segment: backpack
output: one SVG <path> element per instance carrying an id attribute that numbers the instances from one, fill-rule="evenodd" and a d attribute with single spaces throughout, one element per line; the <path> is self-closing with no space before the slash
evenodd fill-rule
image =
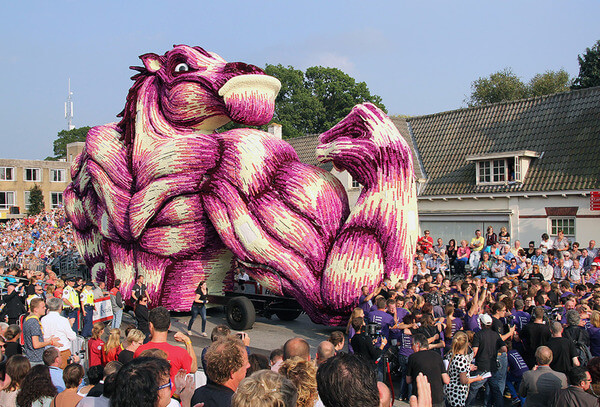
<path id="1" fill-rule="evenodd" d="M 589 347 L 584 344 L 581 340 L 581 328 L 578 331 L 577 339 L 574 339 L 574 342 L 578 357 L 582 366 L 587 366 L 588 362 L 592 359 L 592 356 Z"/>

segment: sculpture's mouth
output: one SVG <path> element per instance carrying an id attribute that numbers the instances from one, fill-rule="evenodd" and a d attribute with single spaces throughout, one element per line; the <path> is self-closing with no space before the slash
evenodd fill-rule
<path id="1" fill-rule="evenodd" d="M 272 76 L 264 75 L 249 74 L 236 76 L 230 79 L 220 88 L 218 93 L 223 99 L 230 117 L 233 121 L 249 125 L 261 125 L 266 124 L 272 119 L 274 111 L 275 99 L 281 87 L 280 81 Z"/>

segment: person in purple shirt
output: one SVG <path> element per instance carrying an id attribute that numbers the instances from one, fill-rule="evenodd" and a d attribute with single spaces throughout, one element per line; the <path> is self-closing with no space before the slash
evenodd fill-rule
<path id="1" fill-rule="evenodd" d="M 523 406 L 525 403 L 525 398 L 519 398 L 517 390 L 518 389 L 524 373 L 530 370 L 521 355 L 517 350 L 513 349 L 507 352 L 508 364 L 508 369 L 506 381 L 506 385 L 508 388 L 514 400 L 520 399 Z"/>
<path id="2" fill-rule="evenodd" d="M 366 285 L 361 288 L 361 294 L 358 301 L 359 303 L 358 307 L 362 308 L 366 316 L 370 311 L 373 304 L 371 300 L 378 295 L 382 288 L 380 284 L 372 293 L 369 293 L 368 287 Z"/>
<path id="3" fill-rule="evenodd" d="M 377 299 L 377 310 L 370 312 L 368 316 L 369 323 L 376 323 L 381 325 L 381 333 L 383 337 L 387 338 L 389 344 L 389 329 L 396 324 L 393 316 L 386 312 L 387 302 L 384 298 Z"/>
<path id="4" fill-rule="evenodd" d="M 513 322 L 515 326 L 518 333 L 520 333 L 522 328 L 529 323 L 531 319 L 531 315 L 523 310 L 525 305 L 523 299 L 517 299 L 515 302 L 515 309 L 511 312 L 514 317 Z"/>
<path id="5" fill-rule="evenodd" d="M 590 319 L 591 326 L 587 329 L 590 339 L 590 351 L 593 357 L 600 356 L 600 311 L 592 311 Z"/>
<path id="6" fill-rule="evenodd" d="M 398 321 L 402 321 L 407 314 L 409 314 L 409 311 L 403 306 L 405 305 L 403 297 L 400 296 L 396 298 L 396 317 Z"/>
<path id="7" fill-rule="evenodd" d="M 401 330 L 400 337 L 397 344 L 398 346 L 398 355 L 400 379 L 400 399 L 407 399 L 412 393 L 412 385 L 406 383 L 406 375 L 409 356 L 414 353 L 412 346 L 412 342 L 413 330 L 406 328 Z M 402 321 L 407 326 L 415 323 L 415 318 L 412 314 L 407 314 Z"/>
<path id="8" fill-rule="evenodd" d="M 482 308 L 481 308 L 487 293 L 487 288 L 481 289 L 477 286 L 475 295 L 469 303 L 467 307 L 467 311 L 464 317 L 464 327 L 468 330 L 474 332 L 481 330 L 478 319 L 479 315 L 482 311 Z"/>

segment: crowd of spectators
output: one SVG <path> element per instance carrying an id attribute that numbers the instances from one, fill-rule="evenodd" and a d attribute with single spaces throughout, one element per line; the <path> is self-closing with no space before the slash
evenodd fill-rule
<path id="1" fill-rule="evenodd" d="M 529 406 L 597 406 L 600 393 L 600 259 L 593 240 L 584 248 L 560 234 L 553 238 L 546 235 L 524 247 L 503 228 L 497 236 L 490 226 L 484 234 L 477 230 L 470 241 L 434 241 L 427 230 L 419 239 L 414 261 L 414 279 L 394 282 L 386 278 L 375 290 L 363 286 L 356 308 L 349 317 L 346 333 L 335 331 L 313 351 L 303 338 L 293 338 L 267 356 L 251 352 L 249 335 L 231 332 L 226 326 L 216 326 L 210 334 L 211 344 L 196 356 L 189 333 L 177 332 L 168 343 L 171 315 L 163 306 L 148 310 L 143 276 L 138 277 L 133 288 L 135 325 L 120 326 L 124 305 L 118 289 L 119 281 L 108 292 L 104 284 L 57 273 L 49 259 L 74 248 L 69 224 L 62 223 L 60 210 L 29 221 L 9 222 L 1 233 L 1 253 L 6 265 L 0 329 L 0 405 L 53 406 L 203 406 L 391 406 L 395 397 L 409 401 L 414 405 L 453 406 L 522 404 Z M 110 296 L 114 317 L 109 326 L 91 321 L 95 298 Z M 198 308 L 193 314 L 202 316 L 204 334 L 206 289 L 200 284 L 197 292 Z M 193 375 L 201 367 L 207 384 L 197 387 Z M 32 267 L 34 259 L 43 261 L 43 268 Z"/>
<path id="2" fill-rule="evenodd" d="M 428 230 L 419 239 L 414 261 L 414 280 L 394 283 L 386 279 L 373 291 L 363 287 L 358 306 L 352 314 L 347 328 L 352 352 L 359 354 L 371 362 L 380 379 L 385 376 L 387 365 L 397 374 L 402 399 L 419 391 L 413 386 L 415 375 L 422 373 L 429 378 L 433 405 L 470 406 L 478 400 L 486 405 L 503 406 L 505 401 L 530 406 L 578 406 L 597 405 L 600 386 L 600 287 L 598 250 L 593 240 L 583 249 L 578 242 L 570 242 L 560 230 L 554 239 L 544 234 L 539 242 L 529 242 L 526 249 L 503 228 L 497 236 L 490 226 L 484 235 L 478 229 L 470 241 L 462 240 L 458 246 L 453 239 L 446 244 L 439 238 L 435 244 Z"/>
<path id="3" fill-rule="evenodd" d="M 45 271 L 52 268 L 57 274 L 71 274 L 83 267 L 83 263 L 74 245 L 72 226 L 66 219 L 63 207 L 43 212 L 38 215 L 20 219 L 9 220 L 0 224 L 0 266 L 7 270 L 16 270 L 16 276 L 30 278 L 27 272 Z"/>

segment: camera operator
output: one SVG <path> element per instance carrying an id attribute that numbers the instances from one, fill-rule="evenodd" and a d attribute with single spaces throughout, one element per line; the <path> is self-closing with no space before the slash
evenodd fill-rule
<path id="1" fill-rule="evenodd" d="M 365 329 L 366 325 L 363 317 L 355 317 L 352 321 L 352 325 L 356 332 L 356 333 L 351 340 L 351 344 L 355 354 L 361 356 L 374 363 L 380 358 L 383 349 L 387 343 L 387 339 L 384 337 L 381 338 L 381 342 L 379 346 L 374 346 L 378 339 L 377 336 L 371 338 L 367 333 Z"/>
<path id="2" fill-rule="evenodd" d="M 514 324 L 509 323 L 512 322 L 512 314 L 507 319 L 507 312 L 506 305 L 502 302 L 498 302 L 493 304 L 492 309 L 492 330 L 493 330 L 499 333 L 503 341 L 506 341 L 512 338 L 516 329 Z M 506 325 L 502 320 L 506 320 Z"/>

